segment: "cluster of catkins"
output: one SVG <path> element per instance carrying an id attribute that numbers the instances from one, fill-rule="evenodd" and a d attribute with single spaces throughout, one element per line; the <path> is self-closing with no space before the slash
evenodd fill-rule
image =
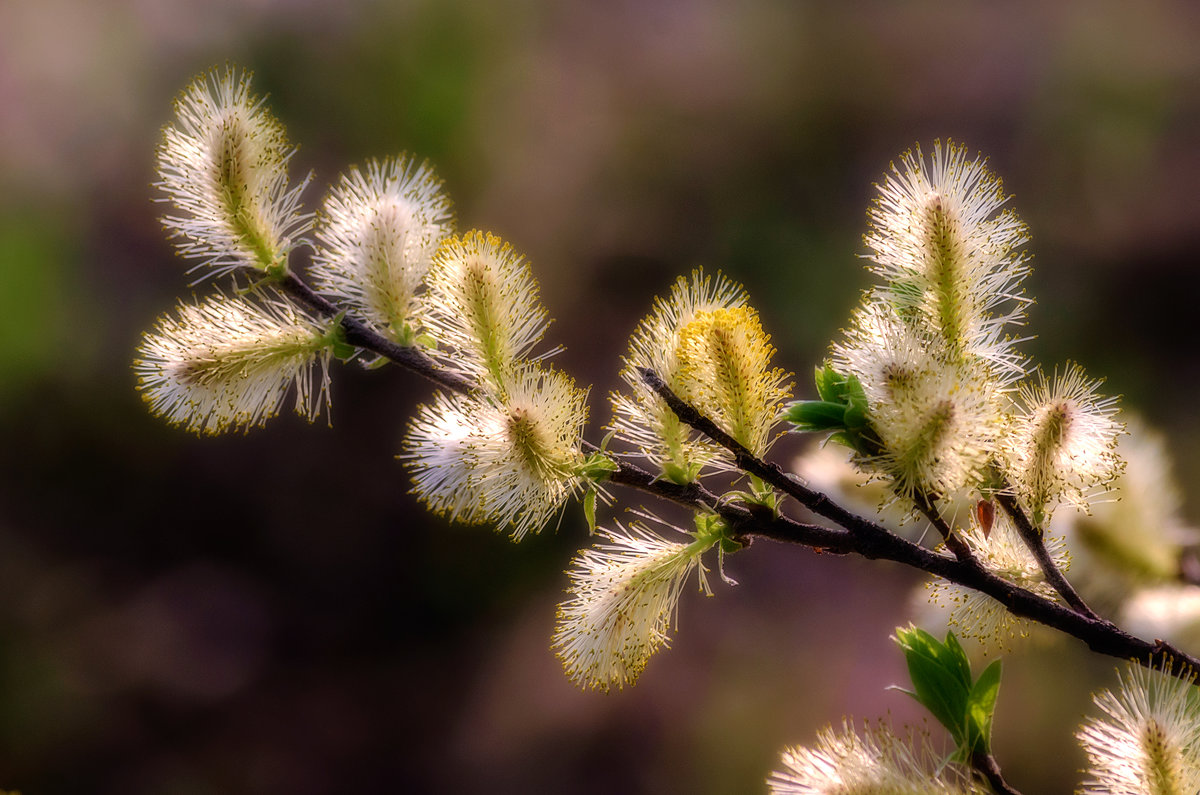
<path id="1" fill-rule="evenodd" d="M 869 259 L 884 283 L 869 292 L 817 379 L 820 399 L 789 405 L 790 375 L 772 365 L 774 350 L 742 288 L 719 275 L 682 276 L 636 328 L 623 364 L 624 390 L 612 396 L 611 437 L 627 451 L 617 454 L 584 442 L 588 392 L 535 351 L 550 323 L 528 263 L 497 237 L 476 231 L 455 235 L 450 202 L 429 166 L 403 156 L 352 168 L 337 180 L 317 214 L 304 212 L 300 196 L 312 177 L 292 182 L 286 168 L 294 151 L 242 72 L 229 68 L 201 76 L 182 94 L 158 151 L 159 186 L 176 211 L 163 219 L 181 255 L 194 261 L 201 278 L 230 277 L 231 285 L 160 319 L 138 350 L 139 389 L 153 413 L 197 433 L 245 430 L 266 423 L 291 395 L 297 412 L 311 420 L 328 411 L 330 359 L 367 361 L 383 347 L 418 351 L 445 385 L 412 419 L 401 452 L 417 495 L 430 509 L 457 521 L 491 524 L 518 539 L 549 524 L 571 497 L 581 496 L 593 532 L 596 497 L 611 501 L 603 483 L 622 457 L 642 459 L 667 481 L 684 486 L 712 473 L 739 474 L 730 453 L 686 425 L 642 379 L 647 368 L 756 457 L 765 456 L 784 417 L 802 431 L 828 431 L 852 449 L 856 466 L 884 481 L 895 502 L 944 508 L 965 495 L 985 501 L 1000 493 L 1016 499 L 1042 529 L 1057 504 L 1083 505 L 1118 474 L 1116 408 L 1076 366 L 1033 376 L 1010 331 L 1022 320 L 1025 228 L 1005 205 L 999 181 L 960 147 L 936 145 L 928 162 L 918 149 L 888 176 L 870 213 Z M 576 557 L 552 642 L 570 678 L 581 686 L 607 690 L 635 682 L 653 653 L 668 643 L 682 589 L 693 573 L 708 593 L 704 553 L 736 547 L 721 518 L 697 512 L 692 530 L 679 529 L 637 510 L 632 520 L 598 532 L 599 542 Z M 1016 584 L 1052 595 L 1038 566 L 1002 516 L 977 512 L 963 538 L 984 563 Z M 848 732 L 823 734 L 818 751 L 790 752 L 793 766 L 833 769 L 847 760 L 883 759 L 862 769 L 917 769 L 892 741 Z M 778 511 L 778 494 L 752 476 L 744 489 L 725 496 Z M 311 248 L 310 289 L 289 270 L 290 253 L 300 245 Z M 772 779 L 780 791 L 813 792 L 794 770 Z M 989 601 L 964 592 L 951 599 Z M 986 622 L 974 606 L 969 621 Z"/>
<path id="2" fill-rule="evenodd" d="M 1123 464 L 1115 449 L 1124 426 L 1116 420 L 1116 400 L 1098 395 L 1099 382 L 1088 378 L 1077 364 L 1068 364 L 1048 376 L 1018 351 L 1014 329 L 1022 325 L 1028 300 L 1019 289 L 1029 270 L 1021 248 L 1028 238 L 1026 228 L 1006 203 L 1000 180 L 961 146 L 936 144 L 927 159 L 919 148 L 907 153 L 886 177 L 868 214 L 867 259 L 882 283 L 868 290 L 827 364 L 816 373 L 820 400 L 795 403 L 788 416 L 800 431 L 833 431 L 833 438 L 852 449 L 855 467 L 887 484 L 887 500 L 906 512 L 923 505 L 967 526 L 957 529 L 968 549 L 1002 578 L 1052 599 L 1056 593 L 1005 511 L 996 510 L 993 497 L 1014 498 L 1039 534 L 1043 534 L 1056 507 L 1066 503 L 1084 511 L 1120 474 Z M 939 583 L 934 595 L 954 606 L 951 622 L 965 635 L 998 640 L 1020 631 L 1011 615 L 987 595 Z M 1048 536 L 1045 545 L 1060 569 L 1067 565 L 1066 549 L 1057 536 Z"/>
<path id="3" fill-rule="evenodd" d="M 1017 351 L 1011 327 L 1022 325 L 1026 299 L 1019 287 L 1029 270 L 1020 248 L 1027 240 L 1026 228 L 1006 205 L 1000 181 L 962 147 L 936 145 L 927 163 L 919 148 L 907 154 L 886 178 L 869 213 L 870 230 L 866 237 L 870 267 L 885 283 L 867 292 L 843 341 L 834 345 L 830 366 L 841 377 L 853 379 L 865 400 L 869 432 L 855 444 L 859 465 L 889 478 L 898 496 L 935 501 L 950 500 L 967 490 L 985 497 L 1000 491 L 1015 495 L 1040 528 L 1059 503 L 1082 505 L 1114 479 L 1121 468 L 1113 447 L 1123 427 L 1114 420 L 1115 400 L 1097 396 L 1098 382 L 1089 380 L 1078 366 L 1069 364 L 1050 377 L 1039 371 L 1031 376 L 1031 362 Z"/>
<path id="4" fill-rule="evenodd" d="M 597 496 L 609 499 L 602 482 L 616 466 L 608 454 L 584 444 L 588 392 L 534 351 L 550 323 L 528 263 L 499 238 L 478 231 L 455 236 L 450 202 L 429 166 L 402 156 L 351 169 L 336 182 L 317 214 L 303 213 L 299 196 L 312 177 L 293 183 L 286 168 L 293 153 L 279 124 L 250 91 L 248 76 L 230 68 L 201 76 L 182 94 L 158 152 L 159 186 L 177 211 L 163 219 L 182 256 L 194 260 L 203 277 L 230 276 L 234 290 L 180 306 L 143 338 L 135 365 L 141 393 L 153 412 L 192 431 L 210 434 L 264 425 L 292 394 L 296 411 L 311 420 L 329 407 L 329 360 L 369 357 L 345 336 L 348 317 L 387 343 L 422 350 L 450 385 L 417 410 L 401 451 L 418 497 L 433 510 L 457 521 L 491 524 L 518 539 L 547 525 L 570 497 L 582 494 L 591 517 Z M 739 286 L 698 273 L 679 282 L 635 333 L 625 371 L 632 395 L 615 395 L 614 435 L 634 446 L 679 484 L 694 481 L 704 469 L 729 469 L 729 458 L 682 423 L 637 377 L 637 367 L 651 367 L 756 454 L 765 454 L 788 394 L 785 373 L 769 366 L 774 350 Z M 681 588 L 694 569 L 707 591 L 701 555 L 724 539 L 723 525 L 712 516 L 697 516 L 694 531 L 682 531 L 640 513 L 631 523 L 602 531 L 602 542 L 577 557 L 554 641 L 569 676 L 581 685 L 603 688 L 634 682 L 652 653 L 666 643 Z M 289 255 L 298 245 L 311 248 L 312 295 L 289 271 Z M 759 499 L 769 499 L 763 484 L 755 484 Z"/>
<path id="5" fill-rule="evenodd" d="M 229 69 L 197 79 L 177 102 L 177 122 L 167 127 L 157 156 L 162 189 L 181 214 L 165 217 L 181 252 L 209 274 L 248 275 L 257 282 L 233 296 L 219 293 L 197 304 L 181 304 L 176 317 L 165 316 L 143 341 L 135 367 L 150 410 L 191 430 L 211 433 L 255 427 L 274 416 L 290 391 L 298 412 L 312 419 L 329 403 L 328 360 L 362 355 L 346 342 L 341 319 L 348 314 L 390 343 L 426 348 L 448 371 L 468 377 L 475 386 L 469 393 L 442 392 L 420 409 L 407 438 L 405 452 L 419 493 L 433 509 L 465 521 L 489 521 L 511 528 L 516 537 L 541 526 L 579 483 L 580 439 L 586 419 L 586 392 L 530 354 L 549 324 L 528 265 L 498 238 L 475 231 L 454 237 L 451 204 L 430 167 L 404 156 L 370 163 L 341 175 L 316 216 L 300 212 L 299 194 L 309 179 L 292 186 L 286 172 L 291 153 L 279 124 L 250 93 L 248 77 Z M 318 294 L 341 313 L 321 318 L 281 288 L 291 251 L 301 244 L 313 248 L 310 274 Z"/>
<path id="6" fill-rule="evenodd" d="M 1068 364 L 1048 377 L 1017 352 L 1012 327 L 1021 325 L 1026 299 L 1018 289 L 1028 270 L 1020 249 L 1027 231 L 1006 204 L 999 180 L 961 147 L 937 145 L 927 160 L 917 148 L 887 175 L 869 215 L 868 261 L 884 282 L 866 293 L 843 340 L 834 345 L 829 362 L 817 371 L 818 400 L 795 403 L 787 415 L 799 430 L 831 432 L 831 438 L 850 448 L 856 475 L 838 479 L 835 454 L 824 451 L 801 460 L 802 468 L 822 484 L 854 499 L 844 485 L 867 477 L 881 484 L 874 507 L 890 507 L 902 519 L 923 504 L 949 517 L 975 559 L 1006 580 L 1050 599 L 1058 598 L 1026 542 L 992 499 L 1007 496 L 1028 516 L 1058 568 L 1066 568 L 1066 539 L 1089 560 L 1084 592 L 1110 608 L 1128 599 L 1122 617 L 1154 625 L 1157 638 L 1171 621 L 1144 614 L 1189 612 L 1178 584 L 1137 592 L 1135 588 L 1177 579 L 1182 537 L 1162 451 L 1146 432 L 1125 442 L 1114 399 L 1101 397 L 1078 365 Z M 1082 793 L 1200 792 L 1200 693 L 1191 681 L 1131 664 L 1115 689 L 1094 696 L 1101 715 L 1087 718 L 1076 735 L 1088 758 Z M 926 740 L 901 739 L 885 724 L 821 732 L 814 746 L 785 749 L 782 766 L 768 781 L 772 793 L 866 792 L 982 792 L 990 790 L 930 749 Z M 998 602 L 975 591 L 935 581 L 934 597 L 951 608 L 948 621 L 962 634 L 999 645 L 1025 629 Z M 1128 474 L 1118 446 L 1138 465 Z M 1054 509 L 1064 505 L 1072 507 L 1059 522 Z M 1138 612 L 1131 608 L 1140 600 L 1154 603 Z"/>

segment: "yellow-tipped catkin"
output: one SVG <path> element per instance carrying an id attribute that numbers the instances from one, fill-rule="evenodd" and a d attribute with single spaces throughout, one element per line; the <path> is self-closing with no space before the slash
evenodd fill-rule
<path id="1" fill-rule="evenodd" d="M 828 793 L 855 795 L 981 795 L 989 791 L 975 783 L 967 771 L 946 762 L 933 750 L 928 737 L 922 734 L 903 739 L 884 723 L 868 726 L 860 733 L 847 720 L 839 733 L 830 725 L 818 732 L 815 744 L 809 747 L 797 746 L 785 749 L 782 754 L 782 767 L 771 774 L 767 782 L 771 795 L 821 795 Z"/>
<path id="2" fill-rule="evenodd" d="M 537 284 L 528 263 L 507 244 L 491 234 L 473 231 L 446 240 L 435 254 L 426 278 L 427 289 L 421 298 L 421 320 L 439 346 L 435 354 L 445 366 L 488 384 L 491 389 L 504 391 L 506 379 L 521 365 L 544 334 L 549 322 L 548 314 L 540 302 Z"/>
<path id="3" fill-rule="evenodd" d="M 600 531 L 606 541 L 577 554 L 570 572 L 569 600 L 560 605 L 553 644 L 569 678 L 581 687 L 602 690 L 634 684 L 655 652 L 669 645 L 669 633 L 675 623 L 680 594 L 692 570 L 699 570 L 700 590 L 710 594 L 699 557 L 716 542 L 716 538 L 672 541 L 663 538 L 640 523 L 627 528 L 618 524 L 615 531 Z"/>
<path id="4" fill-rule="evenodd" d="M 586 390 L 579 389 L 566 374 L 528 364 L 511 375 L 503 399 L 482 392 L 471 396 L 437 393 L 433 403 L 420 407 L 410 426 L 402 456 L 412 474 L 414 491 L 433 510 L 456 520 L 471 523 L 490 522 L 519 540 L 528 532 L 540 530 L 572 493 L 582 486 L 580 440 L 587 417 Z"/>
<path id="5" fill-rule="evenodd" d="M 1078 365 L 1070 365 L 1049 380 L 1041 373 L 1036 384 L 1022 386 L 1019 395 L 1020 412 L 1015 419 L 1006 441 L 1008 475 L 1037 524 L 1041 525 L 1057 503 L 1068 502 L 1086 510 L 1091 497 L 1111 484 L 1120 473 L 1123 465 L 1116 453 L 1117 440 L 1124 432 L 1124 426 L 1115 420 L 1117 409 L 1115 398 L 1102 398 L 1096 393 L 1101 381 L 1089 380 Z"/>
<path id="6" fill-rule="evenodd" d="M 911 497 L 921 494 L 951 497 L 977 483 L 995 445 L 995 435 L 1004 416 L 993 390 L 947 358 L 940 342 L 898 318 L 886 303 L 870 302 L 856 312 L 854 322 L 844 341 L 833 346 L 833 366 L 844 374 L 858 378 L 868 402 L 868 417 L 882 449 L 875 456 L 861 456 L 859 464 L 891 479 L 895 493 Z"/>
<path id="7" fill-rule="evenodd" d="M 753 307 L 743 306 L 700 311 L 680 330 L 677 351 L 679 366 L 678 380 L 680 397 L 692 404 L 756 456 L 764 455 L 772 439 L 771 433 L 789 396 L 788 374 L 784 370 L 770 368 L 774 351 Z"/>
<path id="8" fill-rule="evenodd" d="M 1130 663 L 1115 691 L 1104 691 L 1094 697 L 1094 702 L 1103 714 L 1098 717 L 1089 717 L 1075 734 L 1088 758 L 1084 784 L 1079 791 L 1085 795 L 1170 795 L 1200 792 L 1200 695 L 1193 681 L 1177 678 L 1167 673 Z"/>
<path id="9" fill-rule="evenodd" d="M 672 390 L 679 394 L 683 388 L 679 357 L 680 334 L 699 313 L 742 307 L 748 302 L 744 289 L 719 274 L 715 277 L 706 275 L 699 268 L 688 277 L 678 277 L 667 297 L 656 299 L 652 313 L 640 322 L 632 337 L 621 374 L 629 389 L 629 393 L 615 393 L 611 396 L 614 418 L 610 427 L 619 439 L 629 444 L 662 468 L 668 478 L 676 482 L 688 482 L 695 479 L 704 465 L 721 454 L 719 448 L 700 437 L 680 420 L 662 400 L 644 384 L 639 373 L 640 368 L 653 369 Z"/>
<path id="10" fill-rule="evenodd" d="M 1024 374 L 1024 360 L 1014 352 L 1005 327 L 1021 322 L 1026 301 L 1017 288 L 1028 272 L 1023 254 L 1016 250 L 1028 240 L 1026 228 L 1013 212 L 1002 208 L 1007 200 L 999 179 L 989 171 L 983 158 L 970 159 L 966 149 L 951 142 L 936 142 L 928 162 L 919 147 L 905 154 L 879 187 L 879 195 L 869 213 L 870 228 L 866 240 L 874 270 L 888 281 L 886 293 L 901 315 L 921 326 L 942 343 L 952 363 L 973 367 L 976 360 L 988 363 L 993 376 L 1009 383 Z"/>
<path id="11" fill-rule="evenodd" d="M 212 273 L 223 273 L 242 267 L 281 274 L 286 268 L 286 255 L 311 227 L 312 215 L 300 212 L 300 195 L 309 178 L 293 186 L 288 183 L 287 163 L 294 151 L 287 142 L 282 125 L 263 107 L 262 100 L 250 94 L 250 75 L 230 68 L 197 77 L 176 103 L 176 122 L 165 127 L 157 155 L 158 185 L 181 214 L 164 216 L 163 223 L 174 234 L 178 251 Z"/>
<path id="12" fill-rule="evenodd" d="M 872 269 L 887 282 L 867 293 L 844 342 L 833 346 L 833 369 L 858 381 L 867 400 L 867 421 L 879 450 L 859 449 L 858 464 L 890 478 L 895 492 L 908 497 L 951 499 L 968 490 L 987 486 L 991 461 L 1001 452 L 1000 436 L 1009 422 L 1009 393 L 1029 366 L 1007 329 L 1022 322 L 1026 300 L 1018 287 L 1029 271 L 1019 248 L 1027 241 L 1026 228 L 1004 205 L 1008 198 L 982 158 L 971 158 L 964 147 L 936 142 L 928 159 L 919 147 L 905 154 L 880 185 L 878 197 L 868 213 L 870 228 L 866 237 Z"/>

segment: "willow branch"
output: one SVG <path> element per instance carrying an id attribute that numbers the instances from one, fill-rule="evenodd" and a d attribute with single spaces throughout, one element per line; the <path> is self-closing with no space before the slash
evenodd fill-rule
<path id="1" fill-rule="evenodd" d="M 788 494 L 816 513 L 838 524 L 839 529 L 804 523 L 782 515 L 752 510 L 743 505 L 723 500 L 698 483 L 682 485 L 662 480 L 626 460 L 615 459 L 618 469 L 609 476 L 612 483 L 634 489 L 687 508 L 713 511 L 725 519 L 734 534 L 746 540 L 760 537 L 836 554 L 856 554 L 868 559 L 893 561 L 988 595 L 1018 617 L 1027 618 L 1080 640 L 1095 652 L 1122 659 L 1133 659 L 1150 668 L 1160 669 L 1182 678 L 1200 676 L 1200 660 L 1161 641 L 1149 642 L 1135 638 L 1109 622 L 1075 611 L 1010 583 L 982 567 L 973 557 L 959 558 L 937 553 L 893 534 L 881 526 L 843 508 L 823 494 L 810 489 L 772 463 L 760 460 L 697 412 L 698 430 L 715 430 L 714 441 L 724 438 L 739 467 Z M 468 379 L 444 369 L 420 349 L 397 345 L 322 297 L 292 273 L 277 281 L 278 288 L 320 315 L 332 318 L 341 314 L 347 341 L 420 375 L 443 388 L 469 395 L 476 386 Z M 595 452 L 600 448 L 585 442 L 584 451 Z"/>
<path id="2" fill-rule="evenodd" d="M 858 554 L 866 558 L 889 560 L 914 568 L 993 598 L 1015 616 L 1028 619 L 1076 638 L 1098 653 L 1124 660 L 1135 660 L 1149 668 L 1163 670 L 1181 678 L 1193 678 L 1200 674 L 1200 660 L 1160 640 L 1151 642 L 1134 637 L 1110 622 L 1082 614 L 1064 605 L 1015 585 L 983 567 L 974 559 L 962 560 L 939 554 L 875 526 L 870 533 L 847 529 L 839 535 L 834 530 L 820 539 L 824 547 L 840 552 Z M 782 541 L 810 545 L 806 537 L 808 530 L 793 530 L 783 518 L 770 523 L 756 517 L 755 523 L 741 529 L 749 535 L 762 535 Z"/>
<path id="3" fill-rule="evenodd" d="M 1052 558 L 1044 542 L 1043 533 L 1034 526 L 1017 501 L 1010 493 L 998 492 L 994 497 L 1011 519 L 1021 537 L 1036 559 L 1048 583 L 1063 597 L 1066 602 L 1078 612 L 1091 618 L 1100 619 L 1076 592 Z"/>

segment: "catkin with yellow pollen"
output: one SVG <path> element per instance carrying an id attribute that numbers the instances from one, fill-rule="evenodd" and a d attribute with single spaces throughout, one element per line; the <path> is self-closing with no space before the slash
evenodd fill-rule
<path id="1" fill-rule="evenodd" d="M 788 397 L 788 375 L 784 370 L 770 367 L 774 351 L 753 307 L 743 306 L 697 312 L 692 320 L 680 330 L 677 351 L 680 395 L 757 456 L 764 455 L 772 440 L 771 433 Z"/>

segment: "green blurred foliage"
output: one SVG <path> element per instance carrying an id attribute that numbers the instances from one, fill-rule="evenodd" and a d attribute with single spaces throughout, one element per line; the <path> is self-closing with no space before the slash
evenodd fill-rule
<path id="1" fill-rule="evenodd" d="M 79 306 L 76 287 L 78 274 L 73 267 L 78 244 L 76 231 L 57 214 L 40 214 L 30 208 L 0 215 L 0 370 L 0 409 L 32 384 L 48 377 L 56 370 L 80 366 L 89 346 L 86 341 L 81 341 L 77 356 L 69 352 L 74 348 Z"/>

